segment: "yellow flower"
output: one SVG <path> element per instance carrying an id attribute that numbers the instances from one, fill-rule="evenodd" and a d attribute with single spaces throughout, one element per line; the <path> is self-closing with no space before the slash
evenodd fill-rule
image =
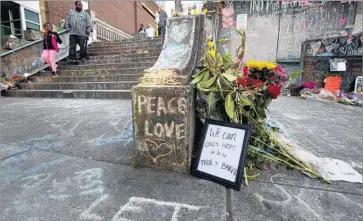
<path id="1" fill-rule="evenodd" d="M 208 43 L 208 47 L 211 48 L 215 47 L 214 46 L 214 43 L 210 41 Z"/>
<path id="2" fill-rule="evenodd" d="M 208 13 L 208 9 L 206 8 L 204 9 L 203 10 L 204 15 L 205 14 Z"/>
<path id="3" fill-rule="evenodd" d="M 276 68 L 277 64 L 269 61 L 259 61 L 251 60 L 246 63 L 246 66 L 251 69 L 263 70 L 265 68 L 269 70 L 272 70 Z"/>
<path id="4" fill-rule="evenodd" d="M 271 62 L 268 64 L 267 63 L 267 68 L 268 70 L 272 70 L 276 68 L 276 64 L 275 64 Z"/>
<path id="5" fill-rule="evenodd" d="M 216 51 L 215 50 L 211 50 L 207 52 L 213 57 L 217 56 L 216 55 Z"/>

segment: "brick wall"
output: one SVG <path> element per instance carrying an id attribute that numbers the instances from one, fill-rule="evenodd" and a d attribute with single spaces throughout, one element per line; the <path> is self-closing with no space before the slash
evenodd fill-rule
<path id="1" fill-rule="evenodd" d="M 46 8 L 47 22 L 49 22 L 53 24 L 54 25 L 58 25 L 58 23 L 61 19 L 65 19 L 66 18 L 68 13 L 70 10 L 75 8 L 75 4 L 73 3 L 76 2 L 72 0 L 70 1 L 50 1 L 46 2 L 45 7 Z"/>
<path id="2" fill-rule="evenodd" d="M 146 26 L 149 24 L 154 24 L 154 19 L 146 9 L 144 9 L 141 2 L 137 1 L 136 8 L 137 21 L 135 22 L 135 1 L 105 1 L 89 0 L 89 9 L 95 11 L 96 17 L 105 22 L 125 32 L 130 34 L 134 34 L 137 30 L 140 24 L 144 24 Z M 46 2 L 47 21 L 52 23 L 57 24 L 61 19 L 66 17 L 70 9 L 74 9 L 74 1 L 62 1 L 58 2 L 54 1 Z M 157 11 L 158 7 L 155 2 L 151 1 L 146 1 L 142 3 L 144 4 L 154 13 Z"/>

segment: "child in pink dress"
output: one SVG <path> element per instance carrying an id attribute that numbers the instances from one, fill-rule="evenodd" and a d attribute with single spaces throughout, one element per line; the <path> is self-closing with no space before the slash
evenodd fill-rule
<path id="1" fill-rule="evenodd" d="M 42 59 L 44 63 L 50 64 L 52 71 L 52 77 L 58 77 L 57 73 L 56 72 L 56 56 L 59 50 L 58 45 L 57 43 L 62 44 L 62 41 L 59 36 L 56 32 L 53 32 L 53 28 L 51 24 L 49 23 L 44 24 L 45 29 L 44 40 L 43 45 L 44 49 L 42 53 L 41 58 Z"/>

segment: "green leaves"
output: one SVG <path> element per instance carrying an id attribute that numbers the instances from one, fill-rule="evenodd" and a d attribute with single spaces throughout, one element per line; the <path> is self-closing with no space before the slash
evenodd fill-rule
<path id="1" fill-rule="evenodd" d="M 231 69 L 229 69 L 224 73 L 222 75 L 223 77 L 227 79 L 227 80 L 233 82 L 231 81 L 236 81 L 237 77 L 237 75 L 236 77 Z"/>
<path id="2" fill-rule="evenodd" d="M 264 119 L 266 118 L 265 108 L 263 107 L 257 106 L 256 109 L 257 112 L 260 117 Z"/>
<path id="3" fill-rule="evenodd" d="M 241 98 L 241 101 L 240 101 L 243 106 L 251 106 L 252 104 L 252 102 L 247 98 Z"/>
<path id="4" fill-rule="evenodd" d="M 205 75 L 206 73 L 207 72 L 202 72 L 200 73 L 194 77 L 194 78 L 191 83 L 194 84 L 195 84 L 201 81 Z"/>
<path id="5" fill-rule="evenodd" d="M 225 110 L 227 114 L 230 119 L 235 119 L 235 106 L 234 102 L 232 98 L 232 92 L 228 94 L 225 99 Z"/>
<path id="6" fill-rule="evenodd" d="M 289 81 L 292 81 L 293 80 L 300 75 L 304 73 L 304 70 L 298 70 L 293 72 L 292 72 L 289 77 Z"/>
<path id="7" fill-rule="evenodd" d="M 217 78 L 217 76 L 213 76 L 213 77 L 209 79 L 206 81 L 201 82 L 200 85 L 202 87 L 207 89 L 211 87 Z"/>

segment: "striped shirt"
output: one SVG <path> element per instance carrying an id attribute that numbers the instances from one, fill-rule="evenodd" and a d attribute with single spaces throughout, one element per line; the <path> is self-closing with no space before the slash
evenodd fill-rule
<path id="1" fill-rule="evenodd" d="M 71 10 L 67 16 L 66 25 L 65 25 L 67 29 L 70 29 L 70 35 L 85 36 L 89 36 L 90 33 L 93 27 L 92 28 L 92 23 L 90 18 L 87 12 L 83 11 L 79 12 L 75 10 Z"/>

